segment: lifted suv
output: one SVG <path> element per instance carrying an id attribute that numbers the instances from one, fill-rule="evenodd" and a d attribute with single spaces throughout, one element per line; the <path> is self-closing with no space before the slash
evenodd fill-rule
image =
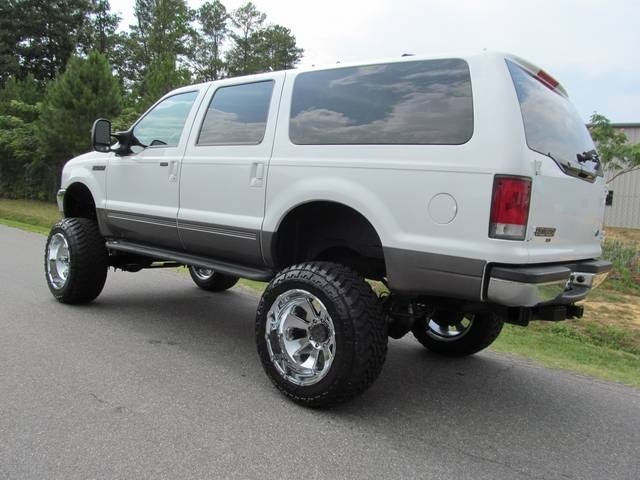
<path id="1" fill-rule="evenodd" d="M 605 190 L 600 164 L 590 136 L 560 84 L 546 72 L 519 58 L 494 52 L 472 56 L 401 59 L 327 68 L 269 73 L 188 86 L 169 93 L 148 110 L 128 131 L 112 134 L 109 121 L 97 119 L 92 132 L 94 151 L 67 162 L 58 201 L 64 218 L 53 227 L 46 246 L 45 269 L 50 292 L 62 303 L 88 303 L 101 293 L 109 266 L 133 272 L 150 267 L 187 265 L 197 286 L 213 292 L 231 288 L 240 277 L 270 282 L 259 303 L 256 320 L 256 344 L 265 372 L 284 394 L 303 405 L 320 406 L 346 401 L 365 390 L 382 371 L 389 335 L 397 339 L 410 331 L 428 349 L 447 356 L 471 355 L 493 343 L 505 322 L 526 325 L 532 320 L 559 320 L 582 316 L 582 307 L 576 305 L 607 273 L 611 264 L 600 260 Z M 388 292 L 377 296 L 364 278 L 384 283 Z"/>

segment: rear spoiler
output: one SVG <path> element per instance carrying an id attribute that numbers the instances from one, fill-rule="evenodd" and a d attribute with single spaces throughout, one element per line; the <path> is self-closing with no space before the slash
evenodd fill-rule
<path id="1" fill-rule="evenodd" d="M 552 76 L 548 72 L 525 60 L 520 57 L 513 55 L 507 55 L 504 57 L 515 63 L 540 81 L 549 88 L 564 97 L 568 99 L 568 94 L 564 87 Z"/>

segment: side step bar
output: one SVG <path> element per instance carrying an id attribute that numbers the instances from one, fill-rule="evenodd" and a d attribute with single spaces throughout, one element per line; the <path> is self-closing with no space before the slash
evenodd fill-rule
<path id="1" fill-rule="evenodd" d="M 141 255 L 154 258 L 154 259 L 172 261 L 187 265 L 195 265 L 213 269 L 214 271 L 251 280 L 260 281 L 269 281 L 274 277 L 275 272 L 266 268 L 263 269 L 245 266 L 194 255 L 182 252 L 153 247 L 122 240 L 107 240 L 106 247 L 111 250 Z"/>

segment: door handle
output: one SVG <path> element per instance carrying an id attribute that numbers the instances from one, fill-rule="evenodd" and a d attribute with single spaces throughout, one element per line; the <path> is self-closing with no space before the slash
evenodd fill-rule
<path id="1" fill-rule="evenodd" d="M 260 187 L 263 185 L 264 173 L 264 168 L 265 166 L 263 162 L 255 162 L 252 164 L 251 173 L 250 186 L 255 187 Z"/>
<path id="2" fill-rule="evenodd" d="M 170 164 L 167 162 L 160 162 L 159 166 L 160 165 L 162 167 L 166 167 Z"/>
<path id="3" fill-rule="evenodd" d="M 257 163 L 256 165 L 255 178 L 259 180 L 263 180 L 264 176 L 264 164 L 262 163 Z"/>

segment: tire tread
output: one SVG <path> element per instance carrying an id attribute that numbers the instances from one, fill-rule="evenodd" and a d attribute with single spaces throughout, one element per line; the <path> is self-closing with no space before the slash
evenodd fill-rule
<path id="1" fill-rule="evenodd" d="M 83 218 L 63 218 L 53 226 L 47 240 L 47 247 L 54 233 L 63 233 L 66 237 L 71 255 L 71 262 L 69 268 L 69 277 L 66 285 L 61 289 L 54 289 L 49 285 L 51 292 L 58 301 L 69 304 L 78 304 L 87 303 L 95 299 L 101 292 L 105 284 L 108 267 L 108 254 L 104 239 L 101 235 L 97 224 L 94 220 Z M 46 271 L 47 253 L 45 248 L 45 273 Z"/>
<path id="2" fill-rule="evenodd" d="M 265 348 L 261 348 L 260 337 L 264 335 L 264 324 L 256 320 L 256 334 L 261 360 L 266 371 L 271 380 L 282 393 L 295 402 L 310 407 L 327 407 L 348 401 L 365 391 L 375 380 L 381 372 L 387 354 L 387 330 L 380 302 L 368 283 L 356 272 L 345 266 L 329 262 L 308 262 L 288 267 L 279 273 L 269 285 L 259 304 L 256 319 L 265 316 L 271 305 L 265 302 L 273 290 L 284 282 L 308 281 L 330 298 L 332 302 L 342 302 L 353 327 L 345 339 L 346 344 L 354 344 L 354 353 L 350 367 L 350 372 L 346 372 L 344 380 L 337 382 L 321 394 L 311 395 L 301 394 L 299 390 L 290 388 L 283 382 L 281 377 L 270 367 L 270 360 Z"/>

